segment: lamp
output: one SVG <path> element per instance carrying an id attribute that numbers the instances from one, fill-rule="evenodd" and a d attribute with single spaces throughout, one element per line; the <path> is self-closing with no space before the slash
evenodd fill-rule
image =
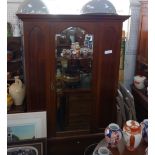
<path id="1" fill-rule="evenodd" d="M 17 13 L 30 14 L 47 14 L 49 13 L 48 9 L 42 0 L 25 0 L 19 7 L 17 11 Z"/>
<path id="2" fill-rule="evenodd" d="M 90 1 L 84 5 L 82 9 L 81 8 L 81 12 L 82 14 L 93 13 L 97 13 L 112 14 L 117 14 L 116 11 L 116 10 L 112 3 L 107 0 L 92 0 Z"/>

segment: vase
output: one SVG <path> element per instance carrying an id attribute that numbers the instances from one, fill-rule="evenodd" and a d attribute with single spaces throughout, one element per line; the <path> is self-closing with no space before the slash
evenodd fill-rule
<path id="1" fill-rule="evenodd" d="M 105 130 L 105 139 L 109 147 L 116 147 L 120 141 L 122 137 L 122 133 L 120 128 L 119 125 L 115 124 L 116 123 L 113 123 L 109 124 L 107 128 Z"/>
<path id="2" fill-rule="evenodd" d="M 148 143 L 148 119 L 144 119 L 140 124 L 141 124 L 142 130 L 142 137 L 144 140 L 144 141 Z"/>
<path id="3" fill-rule="evenodd" d="M 130 121 L 127 121 L 123 127 L 123 136 L 126 146 L 129 151 L 134 151 L 139 145 L 141 141 L 142 137 L 142 130 L 141 125 L 137 122 L 133 120 L 128 120 Z"/>
<path id="4" fill-rule="evenodd" d="M 138 75 L 134 77 L 134 84 L 137 89 L 143 89 L 145 87 L 144 82 L 146 79 L 146 77 L 144 76 L 140 76 Z"/>
<path id="5" fill-rule="evenodd" d="M 15 82 L 10 85 L 9 89 L 9 93 L 13 99 L 14 100 L 14 104 L 18 106 L 18 105 L 22 105 L 23 103 L 23 102 L 25 95 L 25 86 L 19 78 L 17 75 L 15 78 Z"/>
<path id="6" fill-rule="evenodd" d="M 13 27 L 13 36 L 16 37 L 20 37 L 21 35 L 20 29 L 18 24 L 15 24 Z"/>

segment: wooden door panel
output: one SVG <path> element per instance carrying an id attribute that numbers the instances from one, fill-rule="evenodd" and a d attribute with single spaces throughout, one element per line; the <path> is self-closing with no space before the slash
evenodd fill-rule
<path id="1" fill-rule="evenodd" d="M 98 127 L 101 128 L 105 127 L 110 123 L 115 121 L 116 115 L 115 100 L 117 87 L 118 81 L 118 74 L 119 66 L 120 52 L 121 36 L 121 28 L 120 30 L 121 25 L 117 24 L 116 26 L 112 26 L 112 24 L 103 24 L 105 25 L 101 25 L 103 29 L 103 30 L 100 36 L 101 44 L 99 52 L 98 50 L 99 57 L 98 62 L 99 60 L 98 67 L 98 80 L 97 84 L 98 89 L 97 92 L 98 92 L 97 100 L 98 108 L 97 106 Z"/>
<path id="2" fill-rule="evenodd" d="M 26 77 L 26 85 L 27 103 L 28 111 L 38 111 L 45 110 L 46 108 L 47 98 L 47 94 L 46 94 L 48 86 L 47 79 L 47 62 L 48 42 L 48 24 L 46 23 L 25 23 L 25 30 L 24 28 L 25 34 L 25 38 L 24 42 L 25 46 L 25 53 Z"/>

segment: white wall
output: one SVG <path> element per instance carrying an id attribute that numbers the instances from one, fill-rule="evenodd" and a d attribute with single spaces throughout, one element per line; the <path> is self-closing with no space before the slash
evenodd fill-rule
<path id="1" fill-rule="evenodd" d="M 130 90 L 130 86 L 133 82 L 133 78 L 135 73 L 135 68 L 136 58 L 138 42 L 138 35 L 139 21 L 140 5 L 139 0 L 130 0 L 130 6 L 131 14 L 129 30 L 127 31 L 129 31 L 126 45 L 125 60 L 124 77 L 124 83 L 129 90 Z"/>
<path id="2" fill-rule="evenodd" d="M 14 25 L 16 22 L 17 24 L 18 19 L 16 15 L 16 12 L 19 6 L 24 0 L 7 0 L 7 22 L 9 22 Z"/>

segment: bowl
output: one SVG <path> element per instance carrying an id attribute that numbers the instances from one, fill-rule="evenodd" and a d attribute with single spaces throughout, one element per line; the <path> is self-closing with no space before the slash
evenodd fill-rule
<path id="1" fill-rule="evenodd" d="M 79 82 L 80 80 L 80 76 L 78 75 L 73 76 L 69 75 L 64 75 L 63 77 L 63 81 L 66 82 L 70 83 Z"/>

